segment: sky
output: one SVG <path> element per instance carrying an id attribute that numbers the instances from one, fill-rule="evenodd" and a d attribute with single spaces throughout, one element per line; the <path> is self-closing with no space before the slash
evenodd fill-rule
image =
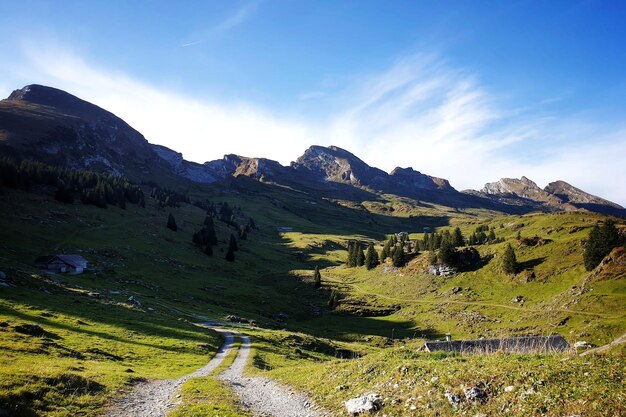
<path id="1" fill-rule="evenodd" d="M 242 0 L 220 1 L 0 1 L 0 96 L 6 97 L 15 89 L 34 83 L 57 87 L 111 111 L 142 133 L 149 142 L 166 145 L 196 163 L 217 159 L 228 153 L 274 159 L 287 165 L 312 145 L 336 145 L 352 152 L 367 163 L 390 172 L 395 166 L 410 167 L 427 174 L 448 179 L 456 189 L 478 188 L 501 177 L 529 177 L 542 187 L 558 179 L 626 206 L 626 3 L 622 1 L 368 1 Z"/>

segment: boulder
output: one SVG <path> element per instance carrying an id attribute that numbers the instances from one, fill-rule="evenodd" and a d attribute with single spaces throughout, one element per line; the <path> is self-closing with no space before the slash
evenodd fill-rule
<path id="1" fill-rule="evenodd" d="M 587 349 L 592 347 L 591 344 L 585 341 L 578 341 L 573 344 L 574 349 Z"/>
<path id="2" fill-rule="evenodd" d="M 0 280 L 2 280 L 6 279 L 6 274 L 4 272 L 0 271 Z"/>
<path id="3" fill-rule="evenodd" d="M 459 395 L 452 393 L 445 393 L 445 396 L 452 407 L 458 407 L 461 403 L 461 398 Z"/>
<path id="4" fill-rule="evenodd" d="M 482 388 L 477 386 L 475 387 L 470 387 L 465 389 L 464 392 L 465 398 L 469 401 L 473 403 L 479 403 L 477 402 L 483 403 L 487 401 L 488 397 L 486 391 Z"/>
<path id="5" fill-rule="evenodd" d="M 369 393 L 361 397 L 356 397 L 344 402 L 344 404 L 349 415 L 356 416 L 365 413 L 372 413 L 378 410 L 382 407 L 382 400 L 379 394 L 373 393 Z"/>

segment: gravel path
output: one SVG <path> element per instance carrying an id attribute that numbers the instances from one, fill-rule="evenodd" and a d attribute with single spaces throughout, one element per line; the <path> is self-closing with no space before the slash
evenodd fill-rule
<path id="1" fill-rule="evenodd" d="M 223 360 L 227 354 L 233 343 L 234 339 L 233 334 L 224 331 L 225 341 L 216 354 L 208 364 L 194 372 L 178 379 L 150 381 L 140 384 L 125 396 L 114 401 L 112 405 L 105 411 L 104 417 L 165 417 L 167 412 L 180 402 L 175 397 L 183 383 L 192 378 L 206 376 L 214 370 Z"/>
<path id="2" fill-rule="evenodd" d="M 237 358 L 229 368 L 217 377 L 222 380 L 228 382 L 241 399 L 244 406 L 260 417 L 315 417 L 330 416 L 327 412 L 321 411 L 309 400 L 303 395 L 279 385 L 271 380 L 260 377 L 244 377 L 243 372 L 250 353 L 250 338 L 244 335 L 239 335 L 242 341 Z"/>
<path id="3" fill-rule="evenodd" d="M 619 344 L 626 343 L 626 334 L 624 334 L 611 342 L 605 345 L 592 349 L 586 351 L 580 354 L 580 356 L 585 356 L 592 353 L 599 353 L 607 350 L 610 348 Z"/>

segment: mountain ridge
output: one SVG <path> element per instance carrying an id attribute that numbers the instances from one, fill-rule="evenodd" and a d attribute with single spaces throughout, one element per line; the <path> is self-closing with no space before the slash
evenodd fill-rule
<path id="1" fill-rule="evenodd" d="M 618 204 L 585 192 L 561 180 L 553 182 L 543 189 L 524 176 L 520 179 L 504 178 L 486 185 L 479 191 L 473 190 L 457 191 L 447 179 L 430 176 L 414 169 L 397 167 L 389 173 L 369 165 L 349 151 L 333 145 L 329 146 L 312 145 L 296 160 L 285 166 L 271 159 L 228 154 L 222 158 L 201 164 L 185 160 L 182 154 L 165 146 L 149 143 L 143 135 L 112 113 L 62 90 L 35 84 L 31 84 L 12 92 L 8 98 L 0 101 L 0 153 L 21 159 L 29 158 L 52 164 L 97 171 L 119 176 L 123 175 L 134 181 L 145 182 L 163 181 L 174 184 L 179 179 L 202 184 L 211 184 L 233 177 L 244 176 L 260 181 L 327 192 L 365 191 L 377 194 L 392 194 L 417 200 L 431 202 L 455 208 L 473 207 L 512 213 L 521 213 L 536 210 L 549 212 L 583 210 L 626 216 L 626 210 Z"/>

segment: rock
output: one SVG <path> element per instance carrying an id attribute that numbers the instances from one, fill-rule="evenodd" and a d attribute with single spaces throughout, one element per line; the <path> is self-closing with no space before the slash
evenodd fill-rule
<path id="1" fill-rule="evenodd" d="M 525 298 L 522 296 L 516 296 L 510 301 L 517 303 L 523 303 L 525 302 Z"/>
<path id="2" fill-rule="evenodd" d="M 574 349 L 579 349 L 579 348 L 583 349 L 587 349 L 592 347 L 591 344 L 585 341 L 578 341 L 573 344 Z"/>
<path id="3" fill-rule="evenodd" d="M 2 280 L 6 279 L 6 274 L 4 272 L 0 271 L 0 280 Z"/>
<path id="4" fill-rule="evenodd" d="M 456 408 L 457 407 L 459 406 L 461 402 L 461 398 L 459 395 L 452 393 L 445 393 L 445 395 L 447 399 L 451 406 Z"/>
<path id="5" fill-rule="evenodd" d="M 134 296 L 130 295 L 127 300 L 132 304 L 137 307 L 141 307 L 142 305 L 138 300 L 134 298 Z"/>
<path id="6" fill-rule="evenodd" d="M 479 387 L 471 387 L 464 390 L 464 394 L 467 400 L 474 403 L 478 402 L 483 403 L 487 401 L 488 397 L 486 392 L 483 388 Z"/>
<path id="7" fill-rule="evenodd" d="M 14 327 L 15 331 L 16 331 L 20 333 L 29 335 L 34 336 L 43 336 L 45 333 L 45 331 L 40 325 L 36 324 L 23 324 Z"/>
<path id="8" fill-rule="evenodd" d="M 369 393 L 361 397 L 356 397 L 344 402 L 347 412 L 352 416 L 356 416 L 365 412 L 371 413 L 378 410 L 382 407 L 382 400 L 379 394 L 373 393 Z"/>
<path id="9" fill-rule="evenodd" d="M 515 388 L 514 386 L 508 386 L 504 388 L 504 391 L 507 392 L 512 392 L 516 389 Z"/>
<path id="10" fill-rule="evenodd" d="M 338 391 L 343 391 L 348 389 L 349 387 L 346 385 L 338 385 L 335 389 Z"/>
<path id="11" fill-rule="evenodd" d="M 428 271 L 429 274 L 437 276 L 449 276 L 453 275 L 457 272 L 455 268 L 449 266 L 444 264 L 440 264 L 442 265 L 433 265 L 429 266 Z"/>

